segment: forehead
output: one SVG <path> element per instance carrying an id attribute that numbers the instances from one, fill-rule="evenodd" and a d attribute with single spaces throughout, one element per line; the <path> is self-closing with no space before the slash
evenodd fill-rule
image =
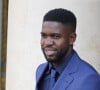
<path id="1" fill-rule="evenodd" d="M 66 29 L 64 25 L 62 23 L 49 21 L 44 21 L 46 22 L 43 22 L 42 28 L 42 32 L 46 32 L 55 33 L 63 33 L 67 30 L 64 29 Z"/>

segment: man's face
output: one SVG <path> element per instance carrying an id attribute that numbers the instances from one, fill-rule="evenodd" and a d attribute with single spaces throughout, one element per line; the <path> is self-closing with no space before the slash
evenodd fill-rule
<path id="1" fill-rule="evenodd" d="M 69 29 L 71 29 L 68 25 L 68 28 L 66 25 L 66 27 L 62 24 L 57 22 L 45 21 L 44 23 L 43 21 L 41 36 L 41 47 L 45 57 L 46 58 L 48 62 L 56 63 L 57 62 L 61 62 L 62 59 L 67 55 L 71 41 L 70 38 L 71 40 L 70 33 L 71 35 L 71 30 Z"/>

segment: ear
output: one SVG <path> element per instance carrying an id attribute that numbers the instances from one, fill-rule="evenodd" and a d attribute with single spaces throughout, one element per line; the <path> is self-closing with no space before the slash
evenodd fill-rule
<path id="1" fill-rule="evenodd" d="M 76 33 L 74 32 L 70 34 L 69 39 L 69 45 L 73 45 L 74 41 L 75 43 L 76 37 Z"/>

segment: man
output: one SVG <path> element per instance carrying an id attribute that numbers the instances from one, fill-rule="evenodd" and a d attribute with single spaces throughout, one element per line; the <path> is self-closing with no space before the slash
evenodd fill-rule
<path id="1" fill-rule="evenodd" d="M 78 55 L 73 48 L 73 43 L 75 42 L 76 36 L 76 18 L 74 14 L 70 11 L 66 10 L 67 9 L 57 8 L 59 9 L 54 9 L 46 13 L 44 17 L 43 22 L 41 36 L 41 47 L 44 55 L 47 61 L 47 63 L 41 64 L 38 68 L 36 72 L 36 90 L 100 90 L 100 77 L 99 75 L 93 67 L 81 59 Z"/>

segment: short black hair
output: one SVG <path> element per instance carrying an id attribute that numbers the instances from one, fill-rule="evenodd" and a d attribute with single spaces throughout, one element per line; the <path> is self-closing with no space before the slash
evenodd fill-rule
<path id="1" fill-rule="evenodd" d="M 73 32 L 74 31 L 75 33 L 76 29 L 76 22 L 77 24 L 76 16 L 74 15 L 75 14 L 70 11 L 66 9 L 60 8 L 55 8 L 57 9 L 53 9 L 49 11 L 44 15 L 43 22 L 48 21 L 54 21 L 59 22 L 63 24 L 68 25 L 68 24 L 73 26 L 74 28 Z"/>

